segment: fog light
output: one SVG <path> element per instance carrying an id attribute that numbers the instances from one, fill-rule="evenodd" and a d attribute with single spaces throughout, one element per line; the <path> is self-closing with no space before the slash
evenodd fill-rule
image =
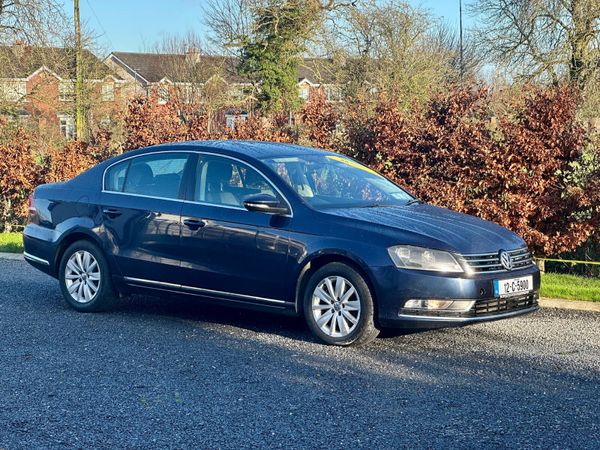
<path id="1" fill-rule="evenodd" d="M 429 299 L 427 300 L 409 300 L 405 303 L 404 308 L 409 309 L 434 310 L 466 311 L 470 310 L 476 301 L 472 300 L 433 300 Z"/>

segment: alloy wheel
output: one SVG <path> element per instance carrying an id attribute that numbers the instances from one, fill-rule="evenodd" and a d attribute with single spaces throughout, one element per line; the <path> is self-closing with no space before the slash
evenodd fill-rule
<path id="1" fill-rule="evenodd" d="M 90 252 L 83 250 L 77 251 L 68 259 L 65 270 L 65 283 L 69 294 L 77 303 L 88 303 L 92 301 L 97 294 L 100 287 L 101 277 L 100 269 L 98 262 Z"/>
<path id="2" fill-rule="evenodd" d="M 312 297 L 312 315 L 318 327 L 327 335 L 333 337 L 345 337 L 352 333 L 358 325 L 361 311 L 360 300 L 357 290 L 350 281 L 343 277 L 339 276 L 329 276 L 319 282 L 313 292 Z"/>

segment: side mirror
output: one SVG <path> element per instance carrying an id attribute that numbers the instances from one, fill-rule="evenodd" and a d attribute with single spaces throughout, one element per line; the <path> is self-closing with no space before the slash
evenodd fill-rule
<path id="1" fill-rule="evenodd" d="M 246 199 L 243 203 L 245 208 L 250 211 L 284 215 L 289 213 L 288 207 L 282 204 L 278 199 L 271 195 L 265 194 L 257 194 Z"/>

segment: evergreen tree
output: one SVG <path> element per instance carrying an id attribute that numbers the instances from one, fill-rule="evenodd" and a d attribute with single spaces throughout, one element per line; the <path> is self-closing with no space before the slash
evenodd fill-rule
<path id="1" fill-rule="evenodd" d="M 294 111 L 300 104 L 297 85 L 297 73 L 307 41 L 320 19 L 322 12 L 321 4 L 317 1 L 302 1 L 296 0 L 276 1 L 272 0 L 255 10 L 252 34 L 243 38 L 239 71 L 241 75 L 249 78 L 259 85 L 260 89 L 257 96 L 259 108 L 266 112 Z"/>

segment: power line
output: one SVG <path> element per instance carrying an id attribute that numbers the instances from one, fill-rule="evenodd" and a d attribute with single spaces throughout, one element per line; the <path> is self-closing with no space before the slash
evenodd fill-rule
<path id="1" fill-rule="evenodd" d="M 95 19 L 107 40 L 113 51 L 115 48 L 113 43 L 105 29 L 102 24 L 102 23 L 99 18 L 89 0 L 86 0 L 86 2 Z"/>

